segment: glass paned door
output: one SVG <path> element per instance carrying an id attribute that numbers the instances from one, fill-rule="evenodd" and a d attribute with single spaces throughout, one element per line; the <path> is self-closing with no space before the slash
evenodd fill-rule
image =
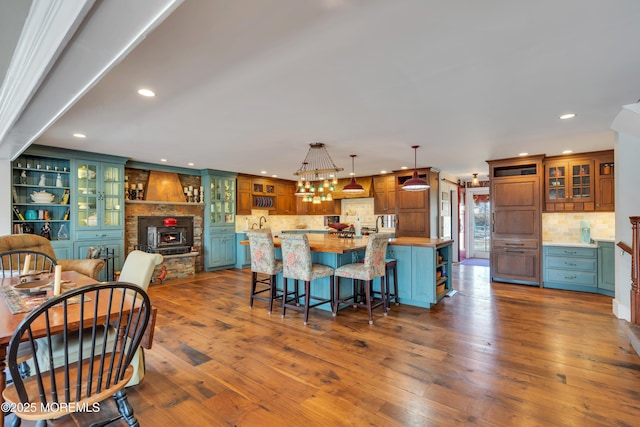
<path id="1" fill-rule="evenodd" d="M 235 224 L 235 178 L 212 178 L 210 186 L 211 203 L 210 206 L 210 219 L 212 225 L 216 225 Z"/>
<path id="2" fill-rule="evenodd" d="M 491 233 L 490 208 L 490 197 L 488 189 L 483 189 L 478 192 L 468 193 L 471 203 L 471 207 L 468 214 L 469 222 L 469 237 L 468 258 L 489 258 L 491 242 L 490 237 Z"/>
<path id="3" fill-rule="evenodd" d="M 554 165 L 547 168 L 548 174 L 547 179 L 548 181 L 547 185 L 548 191 L 548 200 L 553 200 L 564 199 L 567 197 L 566 186 L 566 167 L 562 165 Z"/>
<path id="4" fill-rule="evenodd" d="M 123 178 L 121 175 L 121 168 L 117 166 L 104 165 L 103 170 L 103 191 L 101 196 L 103 201 L 103 225 L 108 226 L 121 226 L 123 221 L 122 208 L 120 204 L 123 196 L 122 192 L 123 186 Z"/>
<path id="5" fill-rule="evenodd" d="M 77 200 L 77 213 L 76 224 L 80 229 L 98 226 L 98 203 L 99 199 L 98 174 L 97 175 L 98 168 L 96 164 L 84 163 L 77 166 L 77 192 L 76 197 L 71 199 Z"/>

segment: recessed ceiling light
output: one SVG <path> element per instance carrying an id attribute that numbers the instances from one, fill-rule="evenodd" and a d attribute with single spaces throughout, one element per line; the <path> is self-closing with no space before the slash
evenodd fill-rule
<path id="1" fill-rule="evenodd" d="M 576 114 L 574 113 L 568 113 L 560 116 L 558 117 L 562 120 L 572 119 L 572 118 L 576 117 Z"/>
<path id="2" fill-rule="evenodd" d="M 167 162 L 167 159 L 161 158 L 163 159 L 160 159 L 161 162 Z"/>
<path id="3" fill-rule="evenodd" d="M 277 178 L 278 176 L 279 175 L 274 175 L 276 174 L 270 176 L 273 178 Z"/>
<path id="4" fill-rule="evenodd" d="M 86 135 L 81 133 L 74 133 L 73 136 L 77 138 L 86 138 Z"/>
<path id="5" fill-rule="evenodd" d="M 194 163 L 193 162 L 189 162 L 188 165 L 189 166 L 194 166 Z"/>
<path id="6" fill-rule="evenodd" d="M 381 174 L 385 174 L 388 172 L 385 170 L 381 170 L 380 172 Z"/>
<path id="7" fill-rule="evenodd" d="M 265 170 L 261 171 L 261 174 L 267 174 L 267 171 L 263 171 Z"/>
<path id="8" fill-rule="evenodd" d="M 568 154 L 572 153 L 572 150 L 565 150 L 561 153 L 564 154 Z"/>
<path id="9" fill-rule="evenodd" d="M 156 94 L 152 90 L 148 89 L 140 89 L 138 90 L 138 94 L 139 94 L 146 97 L 154 97 Z"/>
<path id="10" fill-rule="evenodd" d="M 407 166 L 403 166 L 402 165 L 401 169 L 405 170 L 409 168 Z"/>
<path id="11" fill-rule="evenodd" d="M 526 152 L 521 152 L 523 153 L 519 153 L 519 156 L 526 156 L 529 154 Z"/>

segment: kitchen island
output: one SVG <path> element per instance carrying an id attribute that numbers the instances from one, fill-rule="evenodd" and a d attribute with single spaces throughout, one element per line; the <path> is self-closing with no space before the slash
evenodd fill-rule
<path id="1" fill-rule="evenodd" d="M 436 304 L 452 290 L 451 274 L 453 240 L 448 240 L 412 237 L 390 237 L 387 257 L 396 259 L 398 276 L 397 290 L 400 303 L 410 305 L 428 308 Z M 335 235 L 307 234 L 309 241 L 313 262 L 327 265 L 336 268 L 343 265 L 363 260 L 368 237 L 356 238 L 339 238 Z M 312 293 L 321 297 L 329 297 L 329 277 L 312 281 Z M 347 294 L 352 287 L 351 281 L 346 279 L 340 281 L 341 293 Z M 276 258 L 281 259 L 280 238 L 274 237 L 274 244 L 276 248 Z M 248 245 L 248 240 L 242 240 L 241 245 Z M 277 283 L 282 283 L 281 275 Z"/>

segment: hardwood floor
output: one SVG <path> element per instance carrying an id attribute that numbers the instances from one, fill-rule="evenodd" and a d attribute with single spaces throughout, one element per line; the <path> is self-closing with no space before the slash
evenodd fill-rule
<path id="1" fill-rule="evenodd" d="M 430 310 L 400 305 L 392 307 L 386 318 L 380 309 L 374 311 L 374 325 L 369 325 L 366 312 L 346 308 L 334 319 L 329 312 L 312 311 L 307 328 L 303 325 L 301 313 L 290 311 L 282 320 L 277 303 L 271 316 L 267 315 L 266 304 L 257 300 L 249 311 L 250 270 L 230 270 L 200 274 L 189 280 L 171 280 L 150 286 L 150 294 L 158 312 L 154 345 L 146 353 L 147 375 L 141 384 L 127 390 L 141 426 L 325 426 L 330 425 L 423 426 L 477 425 L 482 426 L 637 426 L 640 419 L 640 360 L 627 341 L 626 323 L 611 315 L 611 298 L 598 295 L 488 282 L 488 267 L 458 266 L 454 267 L 454 287 L 459 292 Z M 95 420 L 96 414 L 80 414 L 75 421 L 65 416 L 53 425 L 85 425 Z M 101 407 L 102 416 L 115 410 L 111 401 Z"/>

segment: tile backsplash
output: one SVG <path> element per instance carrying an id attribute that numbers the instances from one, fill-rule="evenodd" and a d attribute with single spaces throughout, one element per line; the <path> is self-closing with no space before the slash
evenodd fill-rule
<path id="1" fill-rule="evenodd" d="M 295 229 L 298 225 L 305 224 L 307 229 L 325 229 L 324 216 L 320 215 L 269 215 L 268 210 L 259 210 L 253 209 L 251 215 L 238 215 L 236 219 L 236 231 L 240 232 L 253 227 L 258 228 L 260 221 L 260 217 L 263 216 L 267 219 L 266 227 L 271 228 L 274 233 L 280 232 L 282 230 Z M 341 200 L 341 209 L 340 222 L 354 225 L 359 215 L 362 226 L 375 226 L 376 216 L 374 213 L 374 207 L 373 198 L 358 198 L 356 199 L 345 199 Z"/>
<path id="2" fill-rule="evenodd" d="M 563 242 L 572 243 L 579 242 L 581 233 L 580 227 L 583 220 L 589 221 L 590 227 L 590 234 L 592 239 L 615 239 L 615 212 L 575 212 L 571 213 L 542 213 L 542 226 L 543 242 Z"/>

